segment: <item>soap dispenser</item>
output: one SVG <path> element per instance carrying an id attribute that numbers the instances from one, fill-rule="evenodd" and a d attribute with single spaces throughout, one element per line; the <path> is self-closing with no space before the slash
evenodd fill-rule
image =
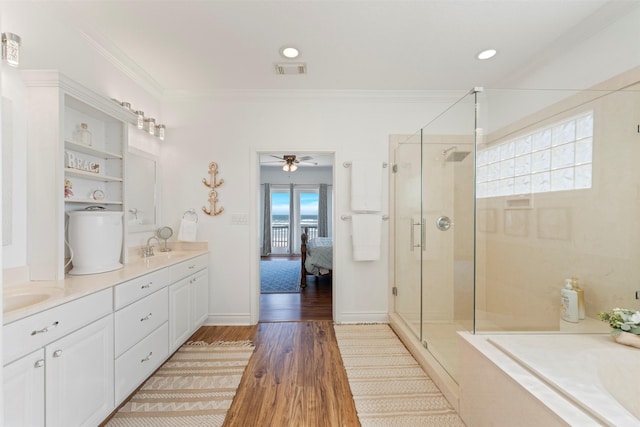
<path id="1" fill-rule="evenodd" d="M 578 299 L 578 311 L 580 320 L 585 319 L 585 303 L 584 290 L 581 288 L 579 286 L 577 277 L 572 277 L 571 282 L 573 290 L 576 291 Z"/>
<path id="2" fill-rule="evenodd" d="M 562 315 L 562 319 L 566 321 L 576 323 L 579 321 L 578 301 L 578 294 L 573 288 L 571 279 L 566 279 L 566 283 L 564 288 L 561 291 Z"/>

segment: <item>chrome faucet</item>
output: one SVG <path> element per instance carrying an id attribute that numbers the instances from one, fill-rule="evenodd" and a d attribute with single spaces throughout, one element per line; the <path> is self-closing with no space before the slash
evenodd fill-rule
<path id="1" fill-rule="evenodd" d="M 155 239 L 160 245 L 160 243 L 159 239 L 155 236 L 151 236 L 147 241 L 146 245 L 143 249 L 143 256 L 144 258 L 149 257 L 154 255 L 154 251 L 153 247 L 150 243 L 152 239 Z"/>

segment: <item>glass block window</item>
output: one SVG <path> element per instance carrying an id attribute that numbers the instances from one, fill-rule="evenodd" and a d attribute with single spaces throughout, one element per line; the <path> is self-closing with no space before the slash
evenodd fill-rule
<path id="1" fill-rule="evenodd" d="M 477 197 L 481 198 L 591 188 L 592 178 L 593 112 L 589 111 L 561 122 L 537 130 L 533 132 L 490 147 L 478 150 L 476 167 Z"/>

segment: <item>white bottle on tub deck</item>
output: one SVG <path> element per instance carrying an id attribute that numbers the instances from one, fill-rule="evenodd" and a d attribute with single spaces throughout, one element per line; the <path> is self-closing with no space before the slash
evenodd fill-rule
<path id="1" fill-rule="evenodd" d="M 576 323 L 579 321 L 578 296 L 577 292 L 573 288 L 571 279 L 567 279 L 565 286 L 561 291 L 562 317 L 563 320 Z"/>

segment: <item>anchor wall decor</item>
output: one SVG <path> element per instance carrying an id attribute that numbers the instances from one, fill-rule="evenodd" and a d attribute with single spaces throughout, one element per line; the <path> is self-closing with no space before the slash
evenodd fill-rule
<path id="1" fill-rule="evenodd" d="M 208 199 L 210 207 L 208 208 L 203 205 L 202 209 L 204 213 L 210 216 L 216 216 L 223 212 L 224 208 L 220 207 L 218 210 L 216 207 L 218 200 L 218 196 L 216 190 L 210 190 Z"/>
<path id="2" fill-rule="evenodd" d="M 208 181 L 204 177 L 202 181 L 204 185 L 210 188 L 214 189 L 220 186 L 224 183 L 224 179 L 222 179 L 217 183 L 218 165 L 214 162 L 210 162 L 208 171 L 210 176 L 210 180 Z"/>
<path id="3" fill-rule="evenodd" d="M 220 187 L 224 182 L 224 178 L 217 182 L 218 166 L 216 162 L 210 162 L 208 170 L 210 177 L 209 181 L 205 178 L 202 179 L 202 183 L 207 187 L 211 189 L 208 196 L 209 208 L 203 205 L 202 209 L 204 213 L 210 216 L 216 216 L 223 212 L 224 208 L 223 207 L 217 208 L 218 199 L 218 195 L 216 190 L 214 189 Z"/>

